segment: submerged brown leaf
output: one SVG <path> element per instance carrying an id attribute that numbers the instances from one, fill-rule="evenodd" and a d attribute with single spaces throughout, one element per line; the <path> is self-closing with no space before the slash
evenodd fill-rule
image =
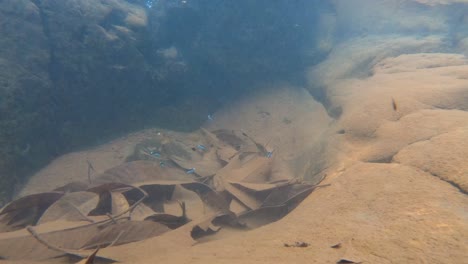
<path id="1" fill-rule="evenodd" d="M 242 204 L 248 208 L 252 210 L 258 209 L 262 205 L 262 201 L 256 198 L 255 193 L 249 193 L 245 191 L 230 183 L 225 183 L 224 188 L 225 186 L 225 190 Z"/>
<path id="2" fill-rule="evenodd" d="M 287 205 L 291 207 L 296 205 L 304 199 L 317 187 L 316 185 L 296 184 L 289 185 L 285 185 L 273 190 L 267 198 L 263 201 L 262 207 L 276 206 Z"/>
<path id="3" fill-rule="evenodd" d="M 111 197 L 111 201 L 112 199 L 111 206 L 111 214 L 113 215 L 117 215 L 123 213 L 124 211 L 128 211 L 128 210 L 130 207 L 129 203 L 123 193 L 116 191 L 112 191 L 111 193 L 110 191 Z"/>
<path id="4" fill-rule="evenodd" d="M 141 204 L 137 205 L 130 215 L 130 219 L 134 221 L 142 221 L 149 216 L 156 214 L 156 212 L 149 207 L 143 203 L 139 203 Z"/>
<path id="5" fill-rule="evenodd" d="M 79 182 L 72 182 L 60 187 L 53 190 L 53 191 L 69 193 L 67 192 L 74 192 L 85 191 L 89 187 L 87 183 Z"/>
<path id="6" fill-rule="evenodd" d="M 208 216 L 203 219 L 202 219 L 197 222 L 192 224 L 192 229 L 190 234 L 193 239 L 198 239 L 208 235 L 211 235 L 219 231 L 222 228 L 212 223 L 214 222 L 216 218 L 224 216 L 226 214 L 221 214 L 217 213 L 219 214 L 213 214 Z"/>
<path id="7" fill-rule="evenodd" d="M 71 250 L 78 250 L 84 242 L 88 240 L 98 232 L 98 225 L 85 222 L 75 222 L 53 221 L 34 227 L 34 232 L 43 240 L 49 244 L 61 249 L 59 251 L 52 249 L 40 242 L 25 229 L 0 234 L 0 254 L 10 260 L 24 259 L 29 260 L 44 260 L 62 256 Z"/>
<path id="8" fill-rule="evenodd" d="M 46 210 L 38 221 L 38 224 L 42 224 L 46 222 L 61 220 L 72 221 L 89 221 L 88 214 L 97 206 L 99 198 L 95 193 L 79 191 L 80 192 L 67 193 L 54 203 Z"/>
<path id="9" fill-rule="evenodd" d="M 99 247 L 95 249 L 92 254 L 87 257 L 87 258 L 80 261 L 75 264 L 94 264 L 95 257 L 98 252 L 100 248 Z"/>
<path id="10" fill-rule="evenodd" d="M 20 198 L 6 205 L 0 212 L 0 232 L 11 231 L 21 229 L 29 225 L 35 225 L 47 208 L 63 196 L 64 192 L 50 192 L 46 193 L 42 193 L 30 195 Z"/>
<path id="11" fill-rule="evenodd" d="M 262 207 L 258 209 L 249 211 L 239 214 L 238 221 L 244 225 L 249 228 L 257 228 L 264 225 L 277 221 L 286 215 L 289 211 L 287 205 L 282 205 L 280 206 L 274 206 Z"/>
<path id="12" fill-rule="evenodd" d="M 146 221 L 150 221 L 159 223 L 171 229 L 175 229 L 180 227 L 184 225 L 189 222 L 188 218 L 184 216 L 177 216 L 169 214 L 162 213 L 160 214 L 156 214 L 149 216 L 144 220 Z"/>
<path id="13" fill-rule="evenodd" d="M 139 241 L 152 237 L 160 235 L 170 230 L 169 228 L 162 224 L 156 222 L 148 221 L 127 221 L 114 224 L 110 224 L 106 226 L 96 234 L 90 240 L 85 242 L 82 246 L 82 249 L 87 249 L 99 247 L 105 247 L 110 245 L 114 246 L 132 242 Z"/>
<path id="14" fill-rule="evenodd" d="M 196 193 L 206 205 L 210 207 L 213 211 L 218 212 L 229 212 L 229 203 L 224 197 L 207 185 L 202 183 L 185 183 L 180 185 L 181 186 Z"/>
<path id="15" fill-rule="evenodd" d="M 97 177 L 93 182 L 97 185 L 109 182 L 115 182 L 119 183 L 132 184 L 140 182 L 159 180 L 186 180 L 191 178 L 186 173 L 179 169 L 167 166 L 161 166 L 159 162 L 142 160 L 138 161 L 134 161 L 125 163 L 110 169 Z"/>

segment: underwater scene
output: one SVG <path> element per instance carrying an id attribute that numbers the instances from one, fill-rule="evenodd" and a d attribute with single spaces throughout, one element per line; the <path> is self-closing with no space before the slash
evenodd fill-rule
<path id="1" fill-rule="evenodd" d="M 0 0 L 0 264 L 69 263 L 177 263 L 468 263 L 468 0 Z"/>

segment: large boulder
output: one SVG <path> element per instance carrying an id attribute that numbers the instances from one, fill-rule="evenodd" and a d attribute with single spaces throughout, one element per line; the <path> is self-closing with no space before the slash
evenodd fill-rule
<path id="1" fill-rule="evenodd" d="M 0 202 L 11 191 L 13 186 L 19 181 L 18 177 L 26 172 L 28 167 L 33 166 L 37 163 L 43 163 L 40 158 L 51 150 L 47 149 L 48 142 L 44 135 L 50 132 L 48 128 L 51 118 L 49 110 L 50 100 L 48 96 L 51 92 L 52 85 L 48 76 L 49 55 L 48 40 L 43 30 L 40 10 L 32 1 L 24 0 L 17 1 L 2 1 L 0 5 L 0 26 L 1 30 L 0 45 L 0 184 Z M 34 160 L 28 158 L 32 153 L 38 158 Z M 37 133 L 41 134 L 38 138 Z"/>

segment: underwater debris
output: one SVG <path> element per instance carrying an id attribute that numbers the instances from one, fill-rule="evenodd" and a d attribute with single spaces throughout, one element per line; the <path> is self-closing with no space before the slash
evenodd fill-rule
<path id="1" fill-rule="evenodd" d="M 270 158 L 273 151 L 269 152 L 262 146 L 238 131 L 218 131 L 214 133 L 202 130 L 199 137 L 185 139 L 180 137 L 173 139 L 169 136 L 164 138 L 164 142 L 153 142 L 156 149 L 151 152 L 142 145 L 137 146 L 136 153 L 141 154 L 140 150 L 146 151 L 146 155 L 133 155 L 132 160 L 110 169 L 94 177 L 93 184 L 79 183 L 70 183 L 51 192 L 32 195 L 21 198 L 12 202 L 0 211 L 0 232 L 16 231 L 20 234 L 12 239 L 5 237 L 0 239 L 0 245 L 9 245 L 9 252 L 4 257 L 11 259 L 40 259 L 44 260 L 60 257 L 67 258 L 73 263 L 85 263 L 98 248 L 110 247 L 143 240 L 164 234 L 180 228 L 184 231 L 179 234 L 192 241 L 210 235 L 215 235 L 224 227 L 244 229 L 252 229 L 280 219 L 292 210 L 316 188 L 320 186 L 301 183 L 291 180 L 271 181 L 270 177 L 275 160 Z M 290 247 L 308 247 L 309 243 L 299 242 L 284 245 Z M 207 150 L 202 153 L 190 151 L 192 145 Z M 67 224 L 54 227 L 43 227 L 65 220 Z M 168 160 L 154 159 L 147 159 L 157 153 Z M 24 254 L 22 248 L 25 244 L 34 249 Z M 95 251 L 86 253 L 81 250 L 97 249 Z M 204 142 L 210 146 L 202 145 L 194 142 Z M 20 229 L 27 229 L 31 235 Z M 167 161 L 173 166 L 165 166 Z M 92 169 L 92 164 L 88 163 L 88 167 Z M 73 236 L 73 243 L 68 242 Z M 107 259 L 106 263 L 114 261 Z"/>
<path id="2" fill-rule="evenodd" d="M 352 260 L 346 259 L 341 259 L 335 263 L 340 264 L 351 264 L 355 263 L 353 264 L 359 264 L 363 262 L 356 262 Z"/>
<path id="3" fill-rule="evenodd" d="M 93 264 L 95 259 L 96 254 L 97 254 L 100 249 L 99 247 L 95 249 L 92 254 L 87 257 L 87 258 L 80 261 L 75 264 Z"/>
<path id="4" fill-rule="evenodd" d="M 336 249 L 338 249 L 342 247 L 341 243 L 338 243 L 333 245 L 332 244 L 331 248 Z"/>
<path id="5" fill-rule="evenodd" d="M 95 172 L 95 170 L 92 164 L 89 160 L 86 160 L 88 166 L 87 169 L 88 181 L 90 185 L 92 180 L 91 177 L 91 173 L 94 172 Z"/>
<path id="6" fill-rule="evenodd" d="M 392 107 L 394 111 L 397 111 L 397 107 L 398 109 L 397 104 L 394 98 L 392 98 Z"/>
<path id="7" fill-rule="evenodd" d="M 304 248 L 309 246 L 310 244 L 306 242 L 298 241 L 296 241 L 296 242 L 292 244 L 284 243 L 284 247 L 293 247 Z"/>
<path id="8" fill-rule="evenodd" d="M 17 230 L 24 228 L 30 225 L 35 225 L 46 210 L 54 203 L 61 198 L 65 194 L 62 192 L 48 192 L 36 194 L 26 196 L 13 201 L 6 205 L 0 212 L 0 232 L 5 232 Z"/>

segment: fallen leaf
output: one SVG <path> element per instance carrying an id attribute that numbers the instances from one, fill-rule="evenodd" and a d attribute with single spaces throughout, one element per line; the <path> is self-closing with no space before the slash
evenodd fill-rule
<path id="1" fill-rule="evenodd" d="M 80 261 L 75 264 L 94 264 L 95 257 L 100 248 L 99 247 L 95 249 L 92 254 L 87 257 L 87 258 Z"/>
<path id="2" fill-rule="evenodd" d="M 207 206 L 211 207 L 212 210 L 216 212 L 229 212 L 229 203 L 222 195 L 215 191 L 209 186 L 205 184 L 201 183 L 185 183 L 180 185 L 181 186 L 196 193 Z"/>
<path id="3" fill-rule="evenodd" d="M 149 216 L 156 214 L 156 212 L 149 207 L 144 204 L 145 203 L 141 203 L 135 207 L 130 216 L 130 220 L 135 221 L 142 221 Z"/>
<path id="4" fill-rule="evenodd" d="M 42 224 L 46 222 L 61 220 L 74 221 L 89 221 L 88 214 L 97 206 L 99 198 L 97 194 L 91 192 L 77 191 L 79 192 L 67 193 L 49 207 L 42 215 L 36 224 Z"/>
<path id="5" fill-rule="evenodd" d="M 0 232 L 12 231 L 24 228 L 29 225 L 35 225 L 42 215 L 47 209 L 50 206 L 65 194 L 62 192 L 48 192 L 36 194 L 26 196 L 13 201 L 6 205 L 0 212 Z"/>
<path id="6" fill-rule="evenodd" d="M 78 250 L 84 242 L 93 237 L 99 230 L 98 225 L 84 222 L 53 221 L 34 227 L 36 233 L 45 241 L 50 244 L 62 249 L 62 251 L 53 250 L 41 243 L 28 232 L 24 229 L 14 231 L 0 234 L 0 254 L 10 260 L 17 260 L 21 259 L 30 260 L 43 260 L 63 256 L 67 250 Z"/>
<path id="7" fill-rule="evenodd" d="M 287 205 L 292 206 L 299 203 L 311 193 L 316 187 L 315 185 L 295 184 L 285 185 L 273 190 L 267 198 L 263 201 L 262 207 L 274 206 Z"/>
<path id="8" fill-rule="evenodd" d="M 112 168 L 97 176 L 95 180 L 93 181 L 94 185 L 99 185 L 105 183 L 112 182 L 130 184 L 134 184 L 140 182 L 159 180 L 184 180 L 189 178 L 184 172 L 176 168 L 168 167 L 170 166 L 162 167 L 159 162 L 149 161 L 134 161 L 132 162 L 128 162 Z"/>
<path id="9" fill-rule="evenodd" d="M 180 227 L 184 225 L 189 222 L 189 219 L 185 216 L 178 216 L 162 213 L 160 214 L 156 214 L 149 216 L 144 220 L 147 221 L 151 221 L 159 223 L 164 225 L 171 229 L 175 229 Z"/>
<path id="10" fill-rule="evenodd" d="M 111 192 L 110 193 L 112 202 L 111 205 L 111 214 L 113 215 L 117 215 L 123 213 L 124 211 L 128 211 L 128 210 L 130 206 L 125 196 L 121 192 L 113 191 Z"/>
<path id="11" fill-rule="evenodd" d="M 87 249 L 99 247 L 105 247 L 111 245 L 119 245 L 132 242 L 139 241 L 152 237 L 160 235 L 170 230 L 168 227 L 159 223 L 150 221 L 126 221 L 124 222 L 120 222 L 116 224 L 110 224 L 106 226 L 96 234 L 89 240 L 84 243 L 81 248 L 83 249 Z"/>
<path id="12" fill-rule="evenodd" d="M 70 192 L 75 192 L 84 191 L 88 189 L 88 185 L 87 183 L 79 182 L 72 182 L 60 187 L 53 190 L 53 191 L 69 193 Z"/>
<path id="13" fill-rule="evenodd" d="M 338 243 L 336 244 L 331 246 L 331 248 L 338 249 L 342 247 L 341 244 L 342 243 Z"/>
<path id="14" fill-rule="evenodd" d="M 342 258 L 342 260 L 341 258 L 338 262 L 337 260 L 337 264 L 345 264 L 354 263 L 358 264 L 363 262 L 358 262 L 351 260 Z"/>
<path id="15" fill-rule="evenodd" d="M 115 215 L 125 211 L 129 209 L 129 204 L 126 199 L 123 195 L 123 193 L 133 190 L 135 187 L 127 184 L 119 183 L 111 182 L 113 183 L 105 183 L 91 188 L 86 191 L 90 192 L 95 193 L 99 195 L 99 201 L 97 205 L 88 215 L 92 216 L 101 215 L 106 215 L 108 214 Z"/>
<path id="16" fill-rule="evenodd" d="M 262 204 L 262 201 L 257 199 L 256 198 L 254 194 L 249 194 L 248 192 L 244 191 L 230 183 L 227 183 L 223 186 L 225 186 L 225 190 L 228 192 L 236 199 L 245 206 L 252 210 L 254 210 L 260 208 Z"/>
<path id="17" fill-rule="evenodd" d="M 270 223 L 277 221 L 286 215 L 289 211 L 286 205 L 276 206 L 264 207 L 254 210 L 249 211 L 242 213 L 238 216 L 238 221 L 243 224 L 247 227 L 252 229 L 257 228 Z"/>
<path id="18" fill-rule="evenodd" d="M 196 240 L 208 235 L 211 235 L 219 231 L 221 228 L 220 226 L 216 226 L 212 223 L 217 217 L 221 217 L 225 214 L 213 214 L 209 216 L 208 216 L 201 220 L 193 224 L 193 226 L 190 234 L 192 238 Z"/>

